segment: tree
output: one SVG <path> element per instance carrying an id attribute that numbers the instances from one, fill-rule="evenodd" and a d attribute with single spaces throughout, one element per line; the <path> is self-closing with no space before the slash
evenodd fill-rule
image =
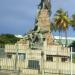
<path id="1" fill-rule="evenodd" d="M 55 22 L 51 22 L 50 27 L 51 32 L 55 31 L 56 33 L 57 29 L 57 28 L 55 24 L 53 23 Z"/>
<path id="2" fill-rule="evenodd" d="M 74 53 L 75 51 L 75 41 L 74 41 L 68 46 L 71 47 L 72 47 Z"/>
<path id="3" fill-rule="evenodd" d="M 75 30 L 75 13 L 74 15 L 73 13 L 72 18 L 70 22 L 71 25 L 74 30 Z"/>
<path id="4" fill-rule="evenodd" d="M 15 43 L 20 39 L 16 37 L 12 34 L 1 34 L 0 37 L 0 44 L 13 44 Z"/>
<path id="5" fill-rule="evenodd" d="M 57 10 L 55 15 L 54 18 L 54 22 L 59 32 L 59 43 L 61 43 L 60 41 L 61 37 L 60 39 L 60 34 L 63 30 L 65 32 L 66 42 L 66 46 L 67 44 L 67 31 L 69 24 L 69 20 L 67 12 L 61 9 Z"/>

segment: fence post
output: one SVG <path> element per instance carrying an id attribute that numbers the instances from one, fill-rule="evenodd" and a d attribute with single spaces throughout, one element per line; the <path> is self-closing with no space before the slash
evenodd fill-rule
<path id="1" fill-rule="evenodd" d="M 21 69 L 20 71 L 20 66 L 17 72 L 17 75 L 20 75 Z"/>
<path id="2" fill-rule="evenodd" d="M 17 70 L 17 66 L 18 58 L 18 44 L 16 42 L 16 46 L 15 49 L 16 47 L 16 52 L 15 63 L 15 70 Z"/>
<path id="3" fill-rule="evenodd" d="M 72 47 L 70 48 L 71 52 L 71 75 L 72 75 Z"/>
<path id="4" fill-rule="evenodd" d="M 41 69 L 42 75 L 44 75 L 44 52 L 42 50 L 41 55 Z"/>

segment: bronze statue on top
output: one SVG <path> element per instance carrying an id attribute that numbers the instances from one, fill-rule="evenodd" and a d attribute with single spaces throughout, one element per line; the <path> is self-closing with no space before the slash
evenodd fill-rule
<path id="1" fill-rule="evenodd" d="M 47 9 L 51 15 L 51 4 L 50 0 L 41 0 L 41 1 L 38 7 L 41 9 Z"/>

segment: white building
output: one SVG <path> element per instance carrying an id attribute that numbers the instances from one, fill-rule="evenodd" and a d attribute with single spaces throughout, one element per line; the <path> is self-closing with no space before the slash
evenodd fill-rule
<path id="1" fill-rule="evenodd" d="M 67 37 L 67 44 L 70 45 L 74 40 L 75 42 L 75 37 Z M 60 35 L 60 40 L 63 45 L 65 45 L 66 41 L 66 37 L 61 37 Z M 59 36 L 54 36 L 54 40 L 57 42 L 59 42 Z"/>

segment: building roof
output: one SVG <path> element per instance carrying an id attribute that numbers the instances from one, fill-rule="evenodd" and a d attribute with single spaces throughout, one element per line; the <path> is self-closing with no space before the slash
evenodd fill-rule
<path id="1" fill-rule="evenodd" d="M 19 38 L 23 38 L 23 36 L 21 35 L 15 35 L 15 37 Z"/>
<path id="2" fill-rule="evenodd" d="M 75 42 L 75 37 L 67 37 L 67 44 L 70 45 L 74 40 Z M 60 37 L 61 41 L 62 44 L 66 44 L 66 37 Z M 56 41 L 57 43 L 59 40 L 59 36 L 54 36 L 54 38 Z"/>
<path id="3" fill-rule="evenodd" d="M 75 40 L 75 37 L 67 37 L 67 40 Z M 59 36 L 54 36 L 54 39 L 59 39 Z M 61 39 L 66 39 L 66 37 L 61 37 L 60 35 Z"/>

